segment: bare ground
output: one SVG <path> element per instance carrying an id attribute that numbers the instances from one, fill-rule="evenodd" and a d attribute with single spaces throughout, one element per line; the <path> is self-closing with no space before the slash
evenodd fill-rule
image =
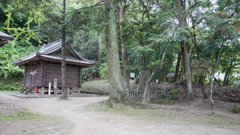
<path id="1" fill-rule="evenodd" d="M 147 135 L 149 134 L 153 135 L 157 134 L 168 135 L 176 135 L 180 134 L 191 135 L 240 135 L 240 114 L 233 114 L 227 109 L 216 109 L 214 116 L 211 115 L 209 109 L 206 104 L 202 105 L 202 103 L 206 101 L 197 100 L 190 103 L 183 103 L 172 105 L 152 105 L 155 109 L 140 110 L 150 115 L 154 112 L 161 115 L 155 115 L 162 118 L 157 118 L 154 120 L 139 120 L 139 117 L 132 117 L 132 115 L 128 116 L 120 114 L 116 114 L 107 112 L 100 112 L 93 109 L 88 109 L 89 104 L 100 102 L 108 99 L 108 97 L 70 97 L 69 100 L 59 100 L 56 98 L 20 98 L 0 93 L 0 103 L 3 104 L 14 105 L 23 108 L 27 108 L 31 110 L 51 117 L 47 120 L 44 120 L 37 123 L 27 121 L 6 121 L 0 121 L 0 134 L 12 134 L 16 133 L 21 134 L 67 134 L 80 135 L 84 134 L 91 135 L 121 135 L 125 134 L 136 135 Z M 8 131 L 17 130 L 16 125 L 26 126 L 24 127 L 32 126 L 36 128 L 36 132 L 24 132 L 19 133 L 18 131 L 12 132 Z M 55 129 L 51 131 L 49 129 L 39 130 L 44 123 L 51 125 L 49 128 Z M 1 128 L 4 124 L 5 128 Z M 229 119 L 231 119 L 229 124 Z M 43 132 L 48 131 L 50 132 Z"/>

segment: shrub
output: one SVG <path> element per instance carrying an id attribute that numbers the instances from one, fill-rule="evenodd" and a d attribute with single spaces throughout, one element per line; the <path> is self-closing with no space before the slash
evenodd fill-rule
<path id="1" fill-rule="evenodd" d="M 240 105 L 236 106 L 233 108 L 233 112 L 235 113 L 239 113 L 240 111 Z"/>

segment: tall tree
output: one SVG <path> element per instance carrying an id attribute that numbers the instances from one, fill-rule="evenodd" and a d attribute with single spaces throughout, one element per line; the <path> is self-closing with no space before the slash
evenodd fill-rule
<path id="1" fill-rule="evenodd" d="M 62 59 L 61 69 L 62 79 L 62 94 L 61 98 L 63 99 L 67 99 L 67 94 L 66 79 L 66 48 L 65 44 L 66 42 L 65 43 L 66 36 L 65 34 L 66 28 L 65 24 L 62 24 L 62 51 L 61 49 Z M 63 4 L 62 17 L 62 22 L 65 22 L 66 10 L 65 12 L 66 8 L 66 0 L 63 0 L 62 6 Z"/>
<path id="2" fill-rule="evenodd" d="M 190 53 L 189 55 L 190 48 L 190 44 L 185 40 L 188 40 L 188 35 L 186 33 L 182 32 L 181 35 L 184 40 L 181 41 L 182 56 L 184 68 L 185 77 L 186 89 L 187 95 L 187 99 L 193 99 L 192 81 L 191 71 L 190 62 Z M 179 27 L 180 29 L 184 29 L 186 26 L 186 21 L 187 17 L 185 9 L 186 5 L 185 0 L 177 0 L 178 8 L 178 15 Z"/>
<path id="3" fill-rule="evenodd" d="M 125 11 L 123 6 L 122 1 L 120 1 L 118 2 L 119 8 L 119 17 L 120 29 L 121 37 L 120 35 L 121 43 L 122 52 L 122 56 L 123 70 L 124 68 L 123 75 L 123 80 L 124 90 L 130 89 L 130 77 L 128 60 L 127 47 L 127 46 L 124 40 L 125 33 L 124 32 L 124 28 L 123 24 L 125 16 Z"/>
<path id="4" fill-rule="evenodd" d="M 124 102 L 124 97 L 125 97 L 123 85 L 122 76 L 120 66 L 119 55 L 118 40 L 116 26 L 115 7 L 115 6 L 112 0 L 104 0 L 105 2 L 105 13 L 106 33 L 106 48 L 107 54 L 108 70 L 110 89 L 110 96 L 109 100 L 112 102 Z"/>

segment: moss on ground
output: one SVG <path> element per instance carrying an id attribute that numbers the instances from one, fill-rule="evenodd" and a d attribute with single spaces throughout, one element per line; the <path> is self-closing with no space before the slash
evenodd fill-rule
<path id="1" fill-rule="evenodd" d="M 40 114 L 36 112 L 26 109 L 24 109 L 17 107 L 17 110 L 15 107 L 7 105 L 8 106 L 2 107 L 4 106 L 0 106 L 0 130 L 2 134 L 19 134 L 17 135 L 27 134 L 31 135 L 32 134 L 42 134 L 46 135 L 59 134 L 71 134 L 73 125 L 66 119 L 61 117 L 46 115 Z"/>
<path id="2" fill-rule="evenodd" d="M 94 94 L 107 95 L 109 94 L 109 85 L 108 80 L 95 80 L 91 81 L 85 81 L 82 85 L 81 92 L 84 93 Z"/>
<path id="3" fill-rule="evenodd" d="M 3 116 L 0 116 L 0 120 L 8 120 L 12 119 L 19 120 L 23 119 L 26 120 L 36 120 L 40 118 L 40 117 L 44 117 L 40 114 L 27 109 L 24 109 L 20 111 L 15 111 L 7 114 Z"/>
<path id="4" fill-rule="evenodd" d="M 107 104 L 107 100 L 102 102 L 97 103 L 90 105 L 92 106 L 88 106 L 88 109 L 116 115 L 120 115 L 129 117 L 130 119 L 134 119 L 139 121 L 153 123 L 162 124 L 160 123 L 169 124 L 189 124 L 206 125 L 232 129 L 237 130 L 240 126 L 240 118 L 238 119 L 230 117 L 230 116 L 219 114 L 202 113 L 200 114 L 197 112 L 194 113 L 190 111 L 179 108 L 169 105 L 165 105 L 159 108 L 136 108 L 131 106 L 127 106 L 123 104 L 113 104 L 113 107 L 109 107 Z"/>
<path id="5" fill-rule="evenodd" d="M 233 112 L 236 113 L 240 113 L 240 105 L 237 105 L 239 106 L 235 106 L 233 109 Z"/>

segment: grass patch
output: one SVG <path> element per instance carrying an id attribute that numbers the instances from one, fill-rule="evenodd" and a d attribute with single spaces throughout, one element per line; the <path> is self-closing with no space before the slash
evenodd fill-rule
<path id="1" fill-rule="evenodd" d="M 5 116 L 0 116 L 0 120 L 12 120 L 10 119 L 19 120 L 35 120 L 43 116 L 40 114 L 27 109 L 23 109 L 25 110 L 22 110 L 18 112 L 12 112 Z"/>
<path id="2" fill-rule="evenodd" d="M 240 123 L 240 119 L 236 119 L 231 117 L 219 114 L 214 114 L 208 113 L 210 114 L 205 114 L 203 117 L 204 123 L 208 123 L 208 124 L 217 126 L 223 128 L 225 127 L 232 128 L 236 126 L 238 126 L 239 129 Z"/>
<path id="3" fill-rule="evenodd" d="M 128 117 L 139 119 L 137 120 L 149 121 L 156 120 L 156 116 L 158 118 L 163 118 L 165 117 L 167 119 L 174 116 L 170 113 L 163 112 L 159 112 L 155 109 L 146 108 L 142 108 L 140 109 L 135 106 L 127 106 L 120 103 L 118 104 L 114 104 L 113 107 L 109 107 L 107 101 L 103 101 L 101 102 L 92 104 L 87 108 L 102 112 L 114 114 L 125 116 L 130 116 Z"/>
<path id="4" fill-rule="evenodd" d="M 235 106 L 233 109 L 233 112 L 236 113 L 240 113 L 240 105 L 237 105 L 239 106 Z"/>
<path id="5" fill-rule="evenodd" d="M 109 85 L 108 80 L 95 80 L 91 81 L 85 81 L 82 85 L 81 92 L 86 93 L 93 94 L 108 95 L 109 93 Z"/>

